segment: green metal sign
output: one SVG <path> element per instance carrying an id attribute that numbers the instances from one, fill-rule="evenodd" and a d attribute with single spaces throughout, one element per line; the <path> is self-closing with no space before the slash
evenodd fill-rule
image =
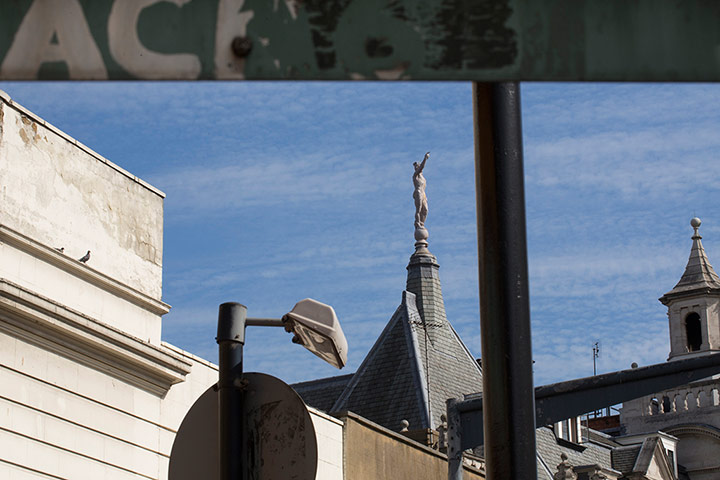
<path id="1" fill-rule="evenodd" d="M 295 79 L 476 80 L 480 81 L 521 80 L 720 81 L 720 1 L 714 0 L 115 0 L 3 0 L 0 4 L 0 79 Z"/>

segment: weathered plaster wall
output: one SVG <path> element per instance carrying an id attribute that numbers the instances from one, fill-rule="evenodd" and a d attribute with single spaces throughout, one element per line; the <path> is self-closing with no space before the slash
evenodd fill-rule
<path id="1" fill-rule="evenodd" d="M 344 438 L 345 450 L 345 480 L 391 479 L 396 480 L 434 480 L 447 478 L 448 470 L 447 457 L 442 454 L 353 414 L 349 413 L 341 418 L 345 424 Z M 479 472 L 466 466 L 463 477 L 467 480 L 484 478 Z"/>
<path id="2" fill-rule="evenodd" d="M 88 266 L 152 297 L 160 300 L 162 272 L 163 193 L 131 175 L 10 100 L 5 93 L 0 93 L 0 223 L 20 232 L 50 247 L 63 248 L 67 256 L 77 260 L 91 249 L 91 257 Z"/>

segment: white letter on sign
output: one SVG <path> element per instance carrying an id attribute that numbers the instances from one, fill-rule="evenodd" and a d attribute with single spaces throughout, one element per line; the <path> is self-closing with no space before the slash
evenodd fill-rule
<path id="1" fill-rule="evenodd" d="M 41 66 L 45 62 L 64 62 L 67 66 L 70 79 L 107 79 L 107 72 L 100 52 L 92 36 L 78 0 L 69 0 L 61 2 L 50 0 L 35 0 L 24 17 L 0 68 L 0 75 L 4 79 L 35 79 Z"/>
<path id="2" fill-rule="evenodd" d="M 162 54 L 148 50 L 141 44 L 137 31 L 137 21 L 142 10 L 161 1 L 167 1 L 180 7 L 191 0 L 116 0 L 111 10 L 108 22 L 108 35 L 110 52 L 114 59 L 126 70 L 138 78 L 147 79 L 195 79 L 199 76 L 201 69 L 201 62 L 195 54 Z"/>
<path id="3" fill-rule="evenodd" d="M 220 0 L 218 6 L 217 24 L 216 28 L 214 61 L 215 67 L 215 78 L 220 79 L 244 79 L 244 71 L 245 59 L 234 56 L 231 46 L 234 37 L 243 37 L 247 35 L 247 25 L 253 16 L 253 11 L 240 12 L 245 0 Z"/>

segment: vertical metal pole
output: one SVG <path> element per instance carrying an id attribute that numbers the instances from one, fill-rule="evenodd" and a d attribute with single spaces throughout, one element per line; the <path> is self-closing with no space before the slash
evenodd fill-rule
<path id="1" fill-rule="evenodd" d="M 537 478 L 536 460 L 535 421 L 528 283 L 525 208 L 519 83 L 473 83 L 477 214 L 483 382 L 484 447 L 487 478 L 491 480 L 525 480 Z"/>
<path id="2" fill-rule="evenodd" d="M 447 444 L 448 470 L 448 480 L 463 480 L 463 474 L 462 457 L 463 453 L 462 446 L 462 425 L 460 419 L 460 413 L 457 408 L 458 399 L 452 398 L 446 400 L 447 412 L 447 421 L 448 427 L 446 440 Z"/>
<path id="3" fill-rule="evenodd" d="M 241 387 L 242 373 L 242 360 L 247 310 L 245 306 L 238 303 L 224 303 L 219 306 L 217 340 L 219 352 L 218 411 L 219 451 L 219 462 L 220 480 L 239 480 L 247 478 L 244 472 L 244 456 L 242 411 L 243 391 Z"/>

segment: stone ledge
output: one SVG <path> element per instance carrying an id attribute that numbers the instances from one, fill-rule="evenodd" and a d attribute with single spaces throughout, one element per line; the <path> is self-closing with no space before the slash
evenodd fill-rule
<path id="1" fill-rule="evenodd" d="M 0 330 L 53 352 L 67 357 L 161 397 L 165 395 L 172 385 L 183 381 L 191 369 L 191 364 L 180 355 L 168 349 L 152 345 L 28 290 L 0 277 L 0 312 L 2 316 Z"/>
<path id="2" fill-rule="evenodd" d="M 138 306 L 156 315 L 163 315 L 169 312 L 170 305 L 147 295 L 96 270 L 91 267 L 34 240 L 0 223 L 0 241 L 9 244 L 73 275 Z"/>

